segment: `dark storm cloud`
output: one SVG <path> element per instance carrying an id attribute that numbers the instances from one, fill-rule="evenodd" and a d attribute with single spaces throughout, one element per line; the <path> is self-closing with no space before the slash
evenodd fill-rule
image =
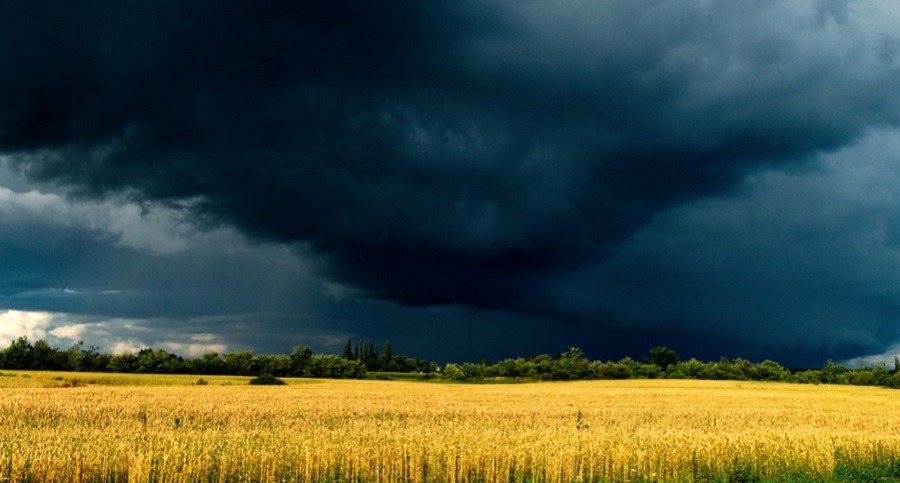
<path id="1" fill-rule="evenodd" d="M 896 353 L 900 330 L 896 322 L 900 314 L 900 189 L 900 135 L 896 130 L 871 132 L 853 146 L 818 158 L 806 169 L 765 171 L 748 177 L 737 194 L 687 203 L 656 216 L 604 263 L 563 274 L 552 285 L 560 310 L 582 310 L 582 316 L 607 314 L 606 327 L 652 333 L 659 342 L 678 346 L 699 357 L 715 358 L 724 353 L 801 365 L 820 364 L 828 358 L 840 360 L 862 355 L 884 355 L 889 347 Z M 891 362 L 893 353 L 881 358 Z"/>
<path id="2" fill-rule="evenodd" d="M 256 238 L 291 243 L 322 261 L 323 275 L 374 297 L 411 305 L 456 304 L 575 319 L 581 311 L 564 307 L 548 279 L 606 260 L 611 250 L 659 213 L 677 204 L 729 190 L 754 169 L 801 161 L 851 142 L 872 126 L 892 125 L 898 121 L 898 39 L 879 2 L 729 2 L 624 0 L 607 2 L 270 2 L 5 2 L 0 24 L 0 110 L 0 151 L 33 178 L 65 184 L 84 197 L 122 192 L 137 199 L 186 203 L 204 223 L 227 223 Z"/>

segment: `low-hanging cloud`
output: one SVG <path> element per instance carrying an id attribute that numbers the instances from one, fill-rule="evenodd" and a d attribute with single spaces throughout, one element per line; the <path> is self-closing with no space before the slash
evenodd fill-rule
<path id="1" fill-rule="evenodd" d="M 729 192 L 751 173 L 775 166 L 799 166 L 824 153 L 851 144 L 871 128 L 896 125 L 900 111 L 900 38 L 895 33 L 897 10 L 880 1 L 729 2 L 624 0 L 607 2 L 334 2 L 316 5 L 221 2 L 157 2 L 151 7 L 112 2 L 17 3 L 0 16 L 0 65 L 10 74 L 0 79 L 0 155 L 34 179 L 67 185 L 73 196 L 93 198 L 125 193 L 145 202 L 179 203 L 203 226 L 231 225 L 250 237 L 289 244 L 321 263 L 322 276 L 367 296 L 409 305 L 451 304 L 578 320 L 599 320 L 603 310 L 582 317 L 565 303 L 578 291 L 594 294 L 591 284 L 560 292 L 555 281 L 585 267 L 599 266 L 654 217 L 681 204 Z"/>
<path id="2" fill-rule="evenodd" d="M 0 222 L 10 231 L 15 231 L 17 227 L 54 226 L 91 233 L 97 238 L 108 240 L 117 246 L 164 255 L 178 253 L 198 245 L 223 244 L 241 245 L 242 241 L 238 235 L 226 229 L 207 230 L 197 227 L 181 209 L 150 203 L 133 203 L 124 198 L 114 198 L 100 202 L 90 201 L 71 203 L 62 195 L 34 190 L 19 192 L 0 186 Z"/>

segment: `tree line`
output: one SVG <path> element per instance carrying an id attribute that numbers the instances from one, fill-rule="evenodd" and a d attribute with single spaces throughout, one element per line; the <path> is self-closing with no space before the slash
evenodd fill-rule
<path id="1" fill-rule="evenodd" d="M 674 350 L 661 345 L 650 350 L 650 354 L 640 362 L 629 357 L 614 361 L 589 361 L 580 349 L 574 347 L 565 352 L 554 356 L 546 355 L 502 360 L 492 364 L 486 362 L 478 363 L 447 364 L 443 372 L 443 378 L 459 381 L 482 381 L 494 378 L 534 380 L 648 379 L 684 379 L 769 381 L 820 384 L 870 385 L 888 387 L 900 387 L 900 358 L 895 357 L 892 369 L 882 362 L 872 367 L 849 368 L 829 360 L 822 369 L 789 369 L 771 360 L 755 363 L 739 358 L 731 360 L 724 357 L 717 361 L 703 362 L 693 358 L 682 362 Z"/>
<path id="2" fill-rule="evenodd" d="M 221 355 L 216 352 L 208 352 L 197 358 L 185 358 L 161 349 L 145 348 L 136 353 L 108 354 L 99 352 L 98 348 L 93 346 L 85 347 L 82 341 L 64 350 L 53 348 L 41 339 L 31 344 L 26 337 L 20 337 L 0 352 L 0 368 L 12 370 L 31 370 L 165 374 L 230 375 L 246 376 L 264 374 L 280 377 L 341 378 L 365 378 L 367 373 L 366 367 L 362 362 L 331 354 L 314 354 L 308 346 L 296 346 L 289 355 L 256 355 L 251 351 L 238 351 Z"/>
<path id="3" fill-rule="evenodd" d="M 316 354 L 307 346 L 295 346 L 289 355 L 257 355 L 248 350 L 223 354 L 208 352 L 196 358 L 185 358 L 161 349 L 145 348 L 136 353 L 106 354 L 93 346 L 85 347 L 81 341 L 66 349 L 54 348 L 41 339 L 33 343 L 21 336 L 0 352 L 0 369 L 164 374 L 229 375 L 248 376 L 266 374 L 278 377 L 341 378 L 366 378 L 373 372 L 423 373 L 433 378 L 464 382 L 488 381 L 494 379 L 541 381 L 608 379 L 685 379 L 773 381 L 799 383 L 869 385 L 900 388 L 900 358 L 895 357 L 893 368 L 882 362 L 872 367 L 849 368 L 829 360 L 822 369 L 790 370 L 771 360 L 754 363 L 740 358 L 703 362 L 693 358 L 682 362 L 674 350 L 664 346 L 655 347 L 640 361 L 628 357 L 615 361 L 591 361 L 576 347 L 552 356 L 547 354 L 503 360 L 493 363 L 448 363 L 442 369 L 434 362 L 394 353 L 388 341 L 380 348 L 369 339 L 354 344 L 348 338 L 341 354 Z"/>

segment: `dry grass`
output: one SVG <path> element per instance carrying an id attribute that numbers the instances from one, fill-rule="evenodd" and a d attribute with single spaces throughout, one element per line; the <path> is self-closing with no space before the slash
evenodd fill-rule
<path id="1" fill-rule="evenodd" d="M 276 387 L 228 386 L 212 377 L 206 386 L 189 386 L 197 377 L 184 377 L 177 386 L 6 387 L 0 390 L 0 478 L 37 481 L 221 482 L 228 481 L 677 481 L 722 480 L 731 476 L 773 477 L 796 472 L 823 479 L 832 473 L 838 454 L 846 462 L 865 464 L 888 461 L 900 456 L 900 393 L 876 388 L 698 381 L 645 381 L 550 383 L 511 385 L 451 385 L 371 381 L 332 381 Z M 53 381 L 56 375 L 0 377 L 0 385 L 9 386 L 8 380 Z"/>

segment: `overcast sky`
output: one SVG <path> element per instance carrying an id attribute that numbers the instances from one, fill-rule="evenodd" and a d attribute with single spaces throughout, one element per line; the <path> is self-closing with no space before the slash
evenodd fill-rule
<path id="1" fill-rule="evenodd" d="M 900 352 L 900 37 L 900 10 L 890 0 L 717 1 L 685 0 L 377 2 L 52 1 L 0 3 L 0 345 L 22 334 L 64 348 L 78 340 L 116 353 L 151 346 L 193 357 L 210 350 L 285 353 L 300 343 L 322 352 L 338 352 L 346 338 L 390 340 L 396 352 L 442 361 L 495 359 L 583 347 L 591 359 L 639 358 L 655 345 L 669 345 L 684 357 L 770 359 L 794 366 L 820 367 L 828 359 L 869 364 Z"/>

